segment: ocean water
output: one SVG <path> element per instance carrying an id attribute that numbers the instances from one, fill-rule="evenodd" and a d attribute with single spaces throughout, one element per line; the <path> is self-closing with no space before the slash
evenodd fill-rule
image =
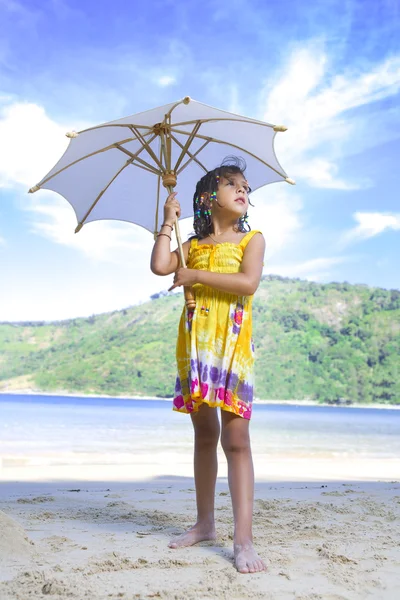
<path id="1" fill-rule="evenodd" d="M 173 412 L 171 402 L 160 400 L 129 400 L 114 398 L 102 398 L 18 395 L 0 395 L 0 456 L 1 478 L 5 480 L 11 467 L 14 478 L 19 466 L 24 469 L 24 478 L 29 468 L 102 467 L 141 466 L 141 474 L 148 464 L 149 472 L 187 474 L 191 468 L 193 451 L 193 431 L 190 416 Z M 368 472 L 368 465 L 373 465 L 377 473 L 390 465 L 388 476 L 396 476 L 400 455 L 400 410 L 273 404 L 255 404 L 250 426 L 254 464 L 267 476 L 272 465 L 292 471 L 302 464 L 302 470 L 312 463 L 330 465 L 346 465 L 353 465 L 355 474 L 360 463 Z"/>

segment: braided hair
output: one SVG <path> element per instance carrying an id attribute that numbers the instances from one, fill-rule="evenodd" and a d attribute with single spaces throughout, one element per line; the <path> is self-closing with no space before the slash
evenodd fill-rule
<path id="1" fill-rule="evenodd" d="M 220 178 L 235 174 L 243 174 L 246 169 L 246 163 L 244 159 L 233 156 L 227 156 L 219 167 L 205 174 L 197 183 L 193 199 L 193 209 L 194 215 L 193 228 L 196 235 L 191 237 L 195 237 L 202 239 L 208 236 L 213 230 L 211 216 L 211 210 L 201 200 L 201 196 L 207 192 L 210 196 L 217 191 Z M 252 230 L 247 222 L 248 217 L 247 213 L 238 219 L 238 230 L 242 232 L 247 232 Z M 249 204 L 252 206 L 249 200 Z"/>

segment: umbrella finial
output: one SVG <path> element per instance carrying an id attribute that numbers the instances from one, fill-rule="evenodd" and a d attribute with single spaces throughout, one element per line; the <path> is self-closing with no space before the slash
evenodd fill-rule
<path id="1" fill-rule="evenodd" d="M 66 137 L 70 138 L 74 138 L 78 137 L 79 134 L 77 132 L 73 131 L 65 133 Z"/>
<path id="2" fill-rule="evenodd" d="M 190 103 L 191 99 L 189 96 L 186 96 L 183 100 L 182 102 L 186 105 Z"/>
<path id="3" fill-rule="evenodd" d="M 36 186 L 31 187 L 28 192 L 29 193 L 33 193 L 39 190 L 40 188 L 40 186 L 38 185 L 34 185 Z"/>
<path id="4" fill-rule="evenodd" d="M 283 132 L 287 131 L 288 128 L 286 126 L 282 125 L 276 125 L 273 127 L 274 131 L 279 132 Z"/>
<path id="5" fill-rule="evenodd" d="M 294 180 L 290 178 L 287 178 L 284 180 L 288 183 L 292 185 L 296 185 L 296 184 L 295 180 Z"/>

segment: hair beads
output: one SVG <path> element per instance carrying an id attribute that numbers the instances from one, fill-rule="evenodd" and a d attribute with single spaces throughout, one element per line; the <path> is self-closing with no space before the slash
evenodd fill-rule
<path id="1" fill-rule="evenodd" d="M 249 227 L 248 222 L 248 215 L 246 211 L 246 214 L 239 218 L 239 227 L 241 231 L 247 231 L 244 228 L 245 225 Z M 248 231 L 250 230 L 249 228 Z"/>
<path id="2" fill-rule="evenodd" d="M 200 217 L 201 213 L 201 211 L 200 207 L 203 203 L 204 201 L 204 197 L 202 194 L 199 199 L 198 195 L 195 199 L 195 207 L 194 214 L 195 218 L 198 217 Z"/>
<path id="3" fill-rule="evenodd" d="M 205 206 L 204 203 L 204 195 L 202 194 L 199 199 L 198 195 L 195 200 L 196 209 L 195 209 L 194 213 L 195 217 L 198 217 L 202 215 L 200 214 L 211 216 L 211 209 L 210 211 L 212 201 L 217 199 L 216 198 L 216 193 L 214 190 L 210 196 L 209 201 L 210 203 L 209 208 L 202 208 Z"/>

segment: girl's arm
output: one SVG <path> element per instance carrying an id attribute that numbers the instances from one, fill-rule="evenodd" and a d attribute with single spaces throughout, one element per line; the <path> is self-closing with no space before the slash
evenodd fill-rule
<path id="1" fill-rule="evenodd" d="M 197 283 L 240 296 L 245 296 L 254 294 L 258 287 L 262 273 L 265 248 L 265 240 L 262 234 L 255 234 L 246 246 L 241 266 L 241 272 L 232 274 L 210 272 L 205 270 L 187 269 L 178 269 L 174 278 L 174 284 L 169 290 L 181 285 L 190 286 Z"/>
<path id="2" fill-rule="evenodd" d="M 164 235 L 163 235 L 156 238 L 151 257 L 151 261 L 150 265 L 151 271 L 157 275 L 165 276 L 174 272 L 179 268 L 180 264 L 179 251 L 177 247 L 172 253 L 170 249 L 171 241 Z M 185 259 L 185 263 L 187 262 L 190 245 L 190 241 L 186 241 L 182 243 L 182 247 Z M 168 227 L 164 227 L 159 230 L 163 233 L 167 233 L 172 239 L 172 230 Z"/>
<path id="3" fill-rule="evenodd" d="M 244 251 L 240 273 L 229 274 L 204 271 L 198 271 L 198 282 L 202 284 L 213 288 L 240 296 L 242 295 L 246 296 L 254 294 L 258 287 L 262 274 L 265 249 L 265 241 L 262 234 L 256 234 L 249 242 Z"/>
<path id="4" fill-rule="evenodd" d="M 176 198 L 176 192 L 172 192 L 168 197 L 164 206 L 164 216 L 163 225 L 159 231 L 164 235 L 157 236 L 152 252 L 150 264 L 151 271 L 157 275 L 165 276 L 174 272 L 180 267 L 180 261 L 178 248 L 171 252 L 170 248 L 172 239 L 173 232 L 171 227 L 174 225 L 177 215 L 179 217 L 181 213 L 180 205 Z M 190 241 L 186 241 L 182 245 L 185 261 L 187 262 L 190 245 Z"/>

